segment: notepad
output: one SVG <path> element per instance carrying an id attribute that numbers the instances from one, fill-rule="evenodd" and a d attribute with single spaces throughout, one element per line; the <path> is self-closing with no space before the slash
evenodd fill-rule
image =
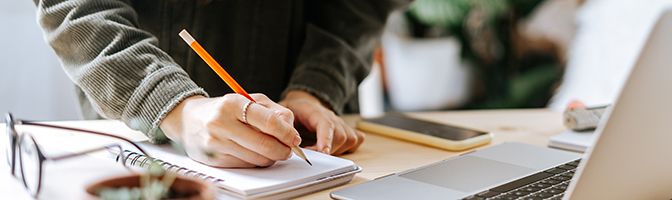
<path id="1" fill-rule="evenodd" d="M 238 169 L 222 168 L 216 168 L 205 165 L 177 153 L 168 146 L 159 146 L 148 144 L 140 144 L 144 149 L 161 163 L 164 168 L 189 176 L 197 176 L 213 183 L 221 189 L 221 198 L 262 199 L 284 199 L 347 183 L 353 178 L 354 174 L 362 170 L 350 160 L 336 157 L 305 149 L 305 155 L 311 159 L 312 167 L 295 155 L 285 161 L 280 161 L 269 167 L 263 168 L 242 168 Z M 143 165 L 144 155 L 129 151 L 125 151 L 126 159 L 125 164 L 133 166 Z"/>
<path id="2" fill-rule="evenodd" d="M 579 152 L 585 152 L 587 148 L 589 148 L 593 143 L 596 137 L 594 131 L 581 132 L 577 132 L 569 130 L 551 137 L 549 140 L 548 146 L 550 147 Z"/>

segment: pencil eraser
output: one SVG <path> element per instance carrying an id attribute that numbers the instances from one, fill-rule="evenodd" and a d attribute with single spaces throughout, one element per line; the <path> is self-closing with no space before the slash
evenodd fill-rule
<path id="1" fill-rule="evenodd" d="M 187 29 L 183 29 L 179 34 L 179 35 L 187 44 L 191 45 L 195 40 L 186 30 Z"/>

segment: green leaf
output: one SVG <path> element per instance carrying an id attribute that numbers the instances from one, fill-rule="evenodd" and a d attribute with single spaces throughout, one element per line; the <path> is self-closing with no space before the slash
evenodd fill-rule
<path id="1" fill-rule="evenodd" d="M 152 161 L 147 169 L 148 169 L 147 174 L 148 172 L 150 176 L 154 177 L 158 177 L 164 175 L 165 171 L 165 169 L 157 162 Z"/>
<path id="2" fill-rule="evenodd" d="M 422 23 L 423 23 L 429 26 L 440 27 L 448 27 L 457 25 L 462 23 L 470 8 L 470 0 L 417 0 L 409 6 L 408 12 Z"/>
<path id="3" fill-rule="evenodd" d="M 560 77 L 561 71 L 558 66 L 554 65 L 540 65 L 533 69 L 525 72 L 516 77 L 511 81 L 510 88 L 510 97 L 511 101 L 515 103 L 520 105 L 525 103 L 529 99 L 534 98 L 541 95 L 541 96 L 550 91 L 545 91 Z"/>

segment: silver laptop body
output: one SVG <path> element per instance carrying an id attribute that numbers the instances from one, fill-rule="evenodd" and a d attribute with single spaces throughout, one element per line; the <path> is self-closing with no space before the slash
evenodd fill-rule
<path id="1" fill-rule="evenodd" d="M 579 154 L 518 143 L 506 143 L 469 153 L 430 165 L 387 176 L 362 184 L 333 192 L 331 196 L 336 199 L 516 199 L 511 197 L 519 193 L 526 199 L 672 199 L 672 18 L 672 10 L 668 10 L 662 15 L 652 31 L 627 82 L 622 90 L 618 99 L 597 130 L 598 138 L 578 165 Z M 542 185 L 554 185 L 553 187 L 540 189 Z"/>

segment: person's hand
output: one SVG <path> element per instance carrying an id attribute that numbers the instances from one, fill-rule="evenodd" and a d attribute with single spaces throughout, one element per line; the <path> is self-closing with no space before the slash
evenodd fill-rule
<path id="1" fill-rule="evenodd" d="M 306 148 L 318 151 L 328 154 L 339 155 L 345 153 L 354 152 L 364 141 L 365 135 L 349 126 L 331 110 L 323 105 L 319 99 L 304 91 L 294 90 L 287 93 L 284 99 L 278 103 L 290 109 L 294 114 L 296 120 L 304 126 L 311 132 L 316 135 L 317 141 L 315 145 Z"/>
<path id="2" fill-rule="evenodd" d="M 160 127 L 168 138 L 174 141 L 182 143 L 188 156 L 197 161 L 215 167 L 243 167 L 270 166 L 276 161 L 288 159 L 291 155 L 290 146 L 300 145 L 301 139 L 293 124 L 294 117 L 291 111 L 273 102 L 263 94 L 251 94 L 252 98 L 257 102 L 249 105 L 246 112 L 248 125 L 244 122 L 243 115 L 244 106 L 250 101 L 240 94 L 228 94 L 221 97 L 213 98 L 206 98 L 202 96 L 196 96 L 187 98 L 172 110 L 161 123 Z"/>

